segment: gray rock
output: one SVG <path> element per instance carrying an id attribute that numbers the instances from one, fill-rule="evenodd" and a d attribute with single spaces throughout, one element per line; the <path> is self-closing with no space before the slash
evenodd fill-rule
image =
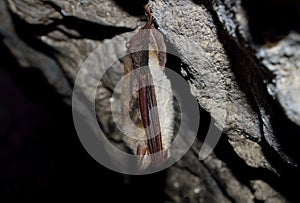
<path id="1" fill-rule="evenodd" d="M 166 171 L 166 185 L 163 190 L 172 202 L 283 202 L 296 199 L 297 195 L 289 183 L 296 180 L 299 161 L 298 148 L 300 127 L 300 55 L 299 18 L 299 3 L 291 0 L 285 2 L 268 0 L 257 2 L 228 0 L 224 1 L 180 0 L 151 0 L 154 18 L 167 43 L 179 57 L 168 57 L 169 64 L 188 81 L 192 95 L 196 97 L 204 115 L 201 121 L 197 139 L 192 148 L 180 161 Z M 112 93 L 122 74 L 124 60 L 117 56 L 125 47 L 130 35 L 143 25 L 145 17 L 134 8 L 142 8 L 143 1 L 128 2 L 126 6 L 123 1 L 113 0 L 82 1 L 68 0 L 63 1 L 57 0 L 6 0 L 0 2 L 0 35 L 3 40 L 2 46 L 6 48 L 22 68 L 35 68 L 40 70 L 48 81 L 64 99 L 67 103 L 71 104 L 72 88 L 78 72 L 88 56 L 98 47 L 102 47 L 99 56 L 90 61 L 90 65 L 95 67 L 95 72 L 87 73 L 80 79 L 79 84 L 88 100 L 93 98 L 89 97 L 96 88 L 96 110 L 99 123 L 112 143 L 123 151 L 127 150 L 121 139 L 121 133 L 114 124 L 111 114 Z M 214 132 L 222 135 L 220 140 L 214 151 L 202 161 L 197 158 L 203 143 L 207 128 L 214 128 Z M 104 70 L 106 60 L 116 60 L 99 83 L 95 75 Z M 278 10 L 287 15 L 282 22 L 274 15 Z M 124 179 L 124 184 L 134 184 L 130 180 Z M 269 12 L 264 14 L 266 6 L 270 6 Z"/>
<path id="2" fill-rule="evenodd" d="M 259 110 L 263 128 L 263 135 L 266 140 L 277 152 L 286 161 L 294 165 L 298 164 L 299 157 L 291 152 L 298 147 L 290 145 L 299 139 L 299 120 L 299 75 L 298 67 L 299 61 L 299 34 L 295 32 L 299 26 L 297 19 L 299 19 L 299 4 L 295 1 L 264 1 L 260 7 L 251 2 L 233 1 L 226 1 L 223 5 L 220 1 L 216 1 L 208 6 L 215 11 L 214 14 L 217 20 L 224 25 L 222 28 L 226 34 L 234 40 L 246 57 L 249 57 L 255 61 L 250 60 L 249 67 L 245 69 L 250 73 L 245 77 L 237 71 L 235 71 L 237 75 L 248 81 L 249 87 L 244 91 L 249 92 L 250 97 L 254 98 L 254 103 Z M 284 146 L 283 137 L 285 133 L 289 134 L 288 141 L 290 146 Z M 276 13 L 282 9 L 283 17 L 279 19 Z M 268 7 L 268 11 L 263 10 Z M 292 130 L 282 130 L 287 128 Z"/>

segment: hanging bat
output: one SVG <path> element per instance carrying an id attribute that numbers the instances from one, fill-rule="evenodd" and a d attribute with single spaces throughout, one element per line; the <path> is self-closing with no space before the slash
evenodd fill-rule
<path id="1" fill-rule="evenodd" d="M 131 74 L 127 79 L 123 80 L 122 89 L 122 97 L 124 102 L 126 97 L 130 99 L 129 105 L 122 105 L 122 122 L 128 136 L 124 135 L 124 140 L 128 147 L 132 150 L 134 154 L 139 155 L 137 160 L 138 168 L 142 170 L 148 168 L 150 164 L 154 166 L 161 166 L 169 156 L 169 149 L 173 134 L 173 122 L 174 118 L 173 99 L 173 95 L 171 89 L 171 85 L 164 72 L 164 68 L 166 63 L 166 47 L 162 35 L 155 27 L 149 3 L 145 8 L 148 19 L 146 24 L 127 44 L 128 55 L 125 59 L 124 75 L 129 74 L 132 70 L 136 70 L 135 74 Z M 125 128 L 129 122 L 133 122 L 137 128 Z M 126 113 L 129 114 L 131 121 L 128 120 Z"/>

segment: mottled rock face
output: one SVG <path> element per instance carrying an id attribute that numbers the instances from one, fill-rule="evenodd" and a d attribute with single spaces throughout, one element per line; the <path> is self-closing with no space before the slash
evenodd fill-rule
<path id="1" fill-rule="evenodd" d="M 211 5 L 211 9 L 215 10 L 216 17 L 224 26 L 224 30 L 235 42 L 246 55 L 257 62 L 248 63 L 251 66 L 244 71 L 247 75 L 243 76 L 238 69 L 235 74 L 248 82 L 244 82 L 240 85 L 249 85 L 246 91 L 250 92 L 255 101 L 255 104 L 259 109 L 263 127 L 263 134 L 266 140 L 280 155 L 284 160 L 292 164 L 297 165 L 299 160 L 299 156 L 295 154 L 296 146 L 292 144 L 298 141 L 299 135 L 299 104 L 299 58 L 300 54 L 299 47 L 299 17 L 300 19 L 299 8 L 300 4 L 296 1 L 277 1 L 265 0 L 256 5 L 256 2 L 245 1 L 227 2 L 224 5 L 217 1 Z M 281 19 L 277 14 L 281 12 Z"/>
<path id="2" fill-rule="evenodd" d="M 187 202 L 253 202 L 257 201 L 278 202 L 292 201 L 298 197 L 291 185 L 298 178 L 300 127 L 300 3 L 295 0 L 265 0 L 261 1 L 239 0 L 212 1 L 198 0 L 151 0 L 153 16 L 160 31 L 164 36 L 168 46 L 178 57 L 168 56 L 167 67 L 175 70 L 188 81 L 191 93 L 197 100 L 201 109 L 201 121 L 197 139 L 190 151 L 178 162 L 167 170 L 164 175 L 153 176 L 153 180 L 141 179 L 151 182 L 159 181 L 162 185 L 157 190 L 165 195 L 158 201 Z M 95 66 L 95 72 L 86 74 L 79 80 L 79 85 L 87 96 L 97 87 L 96 98 L 96 110 L 99 122 L 112 143 L 120 149 L 126 150 L 121 138 L 121 133 L 114 124 L 111 114 L 112 92 L 123 73 L 123 59 L 118 57 L 119 53 L 127 49 L 125 45 L 130 39 L 130 35 L 146 23 L 143 8 L 147 1 L 97 0 L 93 1 L 77 0 L 21 0 L 1 0 L 0 5 L 0 22 L 1 50 L 7 50 L 20 68 L 35 68 L 41 71 L 46 80 L 61 96 L 67 104 L 71 103 L 72 89 L 78 72 L 83 62 L 97 47 L 102 46 L 98 56 L 91 62 L 91 66 Z M 216 134 L 223 134 L 215 150 L 204 161 L 199 161 L 198 154 L 208 129 L 213 129 Z M 99 82 L 95 75 L 105 69 L 105 62 L 108 59 L 116 61 Z M 131 181 L 125 178 L 120 183 L 133 185 L 131 189 L 144 186 L 138 181 Z M 147 195 L 146 191 L 140 191 L 142 195 Z"/>

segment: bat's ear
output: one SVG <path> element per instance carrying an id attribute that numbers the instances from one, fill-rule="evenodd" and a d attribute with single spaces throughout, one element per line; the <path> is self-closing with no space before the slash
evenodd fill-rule
<path id="1" fill-rule="evenodd" d="M 167 160 L 170 156 L 170 151 L 168 148 L 167 150 L 163 150 L 163 155 L 164 161 L 168 161 Z"/>
<path id="2" fill-rule="evenodd" d="M 143 170 L 147 169 L 151 162 L 151 158 L 147 149 L 142 147 L 140 144 L 137 149 L 137 153 L 138 157 L 137 161 L 138 169 L 142 171 Z"/>

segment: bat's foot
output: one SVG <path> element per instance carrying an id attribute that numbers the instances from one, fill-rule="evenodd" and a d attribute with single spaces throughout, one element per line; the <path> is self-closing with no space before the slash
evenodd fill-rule
<path id="1" fill-rule="evenodd" d="M 144 8 L 145 10 L 145 12 L 149 19 L 152 19 L 151 5 L 149 2 Z"/>

